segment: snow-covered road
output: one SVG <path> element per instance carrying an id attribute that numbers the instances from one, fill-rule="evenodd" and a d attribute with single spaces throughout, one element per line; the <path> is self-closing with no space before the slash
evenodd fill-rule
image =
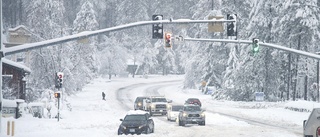
<path id="1" fill-rule="evenodd" d="M 117 130 L 120 123 L 119 119 L 124 117 L 127 111 L 133 108 L 133 101 L 137 96 L 156 95 L 164 95 L 176 104 L 183 104 L 186 99 L 190 97 L 198 97 L 202 102 L 203 106 L 206 110 L 206 126 L 190 125 L 183 127 L 179 127 L 177 123 L 167 121 L 165 116 L 154 116 L 155 126 L 155 133 L 147 135 L 139 135 L 144 136 L 160 137 L 164 136 L 177 137 L 193 137 L 197 136 L 204 137 L 223 137 L 227 136 L 242 137 L 297 137 L 302 136 L 302 121 L 308 117 L 309 113 L 305 112 L 294 112 L 283 108 L 285 102 L 271 103 L 263 102 L 259 103 L 253 102 L 244 102 L 220 101 L 212 100 L 210 96 L 201 94 L 199 90 L 182 90 L 181 86 L 183 76 L 152 76 L 147 79 L 141 78 L 116 78 L 111 81 L 103 78 L 98 78 L 84 88 L 83 91 L 68 98 L 71 103 L 73 108 L 71 112 L 64 109 L 61 113 L 63 118 L 58 122 L 57 119 L 42 119 L 34 118 L 28 115 L 16 120 L 9 118 L 5 118 L 2 122 L 2 127 L 6 126 L 6 121 L 15 121 L 16 125 L 15 137 L 20 137 L 81 137 L 96 137 L 117 136 Z M 105 91 L 107 100 L 103 101 L 100 93 Z M 1 137 L 6 135 L 4 127 L 1 133 Z"/>

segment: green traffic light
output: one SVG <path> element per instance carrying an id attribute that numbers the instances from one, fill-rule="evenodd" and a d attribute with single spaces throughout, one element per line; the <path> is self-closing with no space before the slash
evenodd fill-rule
<path id="1" fill-rule="evenodd" d="M 255 43 L 253 45 L 253 51 L 254 53 L 258 53 L 259 51 L 259 44 Z"/>
<path id="2" fill-rule="evenodd" d="M 252 43 L 252 50 L 254 55 L 258 53 L 259 51 L 259 39 L 255 38 L 253 38 Z"/>

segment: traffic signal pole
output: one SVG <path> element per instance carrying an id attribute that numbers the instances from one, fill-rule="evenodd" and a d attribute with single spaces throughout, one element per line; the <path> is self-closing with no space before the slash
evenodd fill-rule
<path id="1" fill-rule="evenodd" d="M 58 110 L 57 119 L 59 123 L 60 115 L 60 97 L 56 98 L 58 99 Z M 58 93 L 60 90 L 60 88 L 58 88 Z"/>
<path id="2" fill-rule="evenodd" d="M 2 0 L 0 0 L 0 54 L 1 52 L 0 59 L 0 77 L 1 75 L 0 80 L 0 136 L 2 136 L 2 116 L 3 102 L 2 87 L 3 86 L 2 83 L 2 60 L 3 54 L 2 49 L 3 43 L 2 38 L 3 40 L 2 34 L 3 30 L 2 32 L 3 27 L 2 18 Z"/>
<path id="3" fill-rule="evenodd" d="M 290 48 L 274 44 L 269 43 L 265 43 L 261 42 L 260 41 L 259 46 L 263 46 L 275 49 L 286 51 L 292 53 L 293 53 L 304 56 L 312 58 L 319 60 L 320 60 L 320 55 L 319 55 L 312 53 L 295 49 Z M 238 40 L 220 39 L 206 39 L 188 38 L 184 38 L 185 41 L 195 41 L 212 42 L 218 42 L 233 43 L 250 44 L 252 44 L 252 41 L 246 40 Z"/>
<path id="4" fill-rule="evenodd" d="M 196 23 L 220 23 L 235 22 L 235 20 L 223 20 L 225 19 L 217 20 L 198 20 L 182 19 L 179 19 L 175 20 L 166 20 L 148 21 L 144 21 L 136 22 L 118 26 L 113 27 L 94 31 L 86 31 L 76 34 L 62 37 L 43 41 L 39 42 L 23 44 L 18 46 L 3 49 L 5 56 L 10 55 L 17 53 L 24 52 L 30 50 L 56 45 L 66 42 L 82 39 L 90 37 L 95 36 L 109 32 L 121 30 L 134 27 L 147 25 L 156 24 L 175 24 Z"/>

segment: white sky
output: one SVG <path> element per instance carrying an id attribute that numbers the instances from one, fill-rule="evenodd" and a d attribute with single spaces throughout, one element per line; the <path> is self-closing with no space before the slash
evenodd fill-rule
<path id="1" fill-rule="evenodd" d="M 105 78 L 98 78 L 84 88 L 82 92 L 67 98 L 71 104 L 73 109 L 69 112 L 64 106 L 61 112 L 62 118 L 59 122 L 55 119 L 41 118 L 33 118 L 29 113 L 18 119 L 8 118 L 2 118 L 2 126 L 1 137 L 6 137 L 6 125 L 7 121 L 15 121 L 15 137 L 96 137 L 117 136 L 117 131 L 120 124 L 119 119 L 124 117 L 127 112 L 133 108 L 133 101 L 137 96 L 156 95 L 164 95 L 176 104 L 183 104 L 186 99 L 190 97 L 197 97 L 202 101 L 203 107 L 206 111 L 206 126 L 188 125 L 185 127 L 179 127 L 177 123 L 167 121 L 165 116 L 154 116 L 155 126 L 155 133 L 146 136 L 157 137 L 161 136 L 184 137 L 192 137 L 196 136 L 207 137 L 223 137 L 227 136 L 242 137 L 298 137 L 302 136 L 302 122 L 309 117 L 310 112 L 296 112 L 283 108 L 288 107 L 295 107 L 311 109 L 314 107 L 320 107 L 319 103 L 303 101 L 279 102 L 246 102 L 220 101 L 214 100 L 208 95 L 204 95 L 198 90 L 181 90 L 183 76 L 151 76 L 147 79 L 137 76 L 134 78 L 115 78 L 110 81 Z M 106 101 L 102 101 L 101 92 L 106 92 Z M 122 87 L 125 88 L 120 91 L 117 90 Z M 223 114 L 232 115 L 231 118 Z"/>

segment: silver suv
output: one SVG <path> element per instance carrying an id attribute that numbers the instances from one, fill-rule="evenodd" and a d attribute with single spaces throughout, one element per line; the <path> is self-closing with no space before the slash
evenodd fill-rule
<path id="1" fill-rule="evenodd" d="M 304 136 L 302 137 L 316 137 L 320 136 L 320 108 L 314 108 L 309 117 L 308 120 L 304 120 L 303 123 L 303 132 Z"/>
<path id="2" fill-rule="evenodd" d="M 183 108 L 183 110 L 181 110 L 178 116 L 178 122 L 179 126 L 185 126 L 185 124 L 194 124 L 205 125 L 205 115 L 204 110 L 201 110 L 200 106 L 196 105 L 185 105 Z"/>

